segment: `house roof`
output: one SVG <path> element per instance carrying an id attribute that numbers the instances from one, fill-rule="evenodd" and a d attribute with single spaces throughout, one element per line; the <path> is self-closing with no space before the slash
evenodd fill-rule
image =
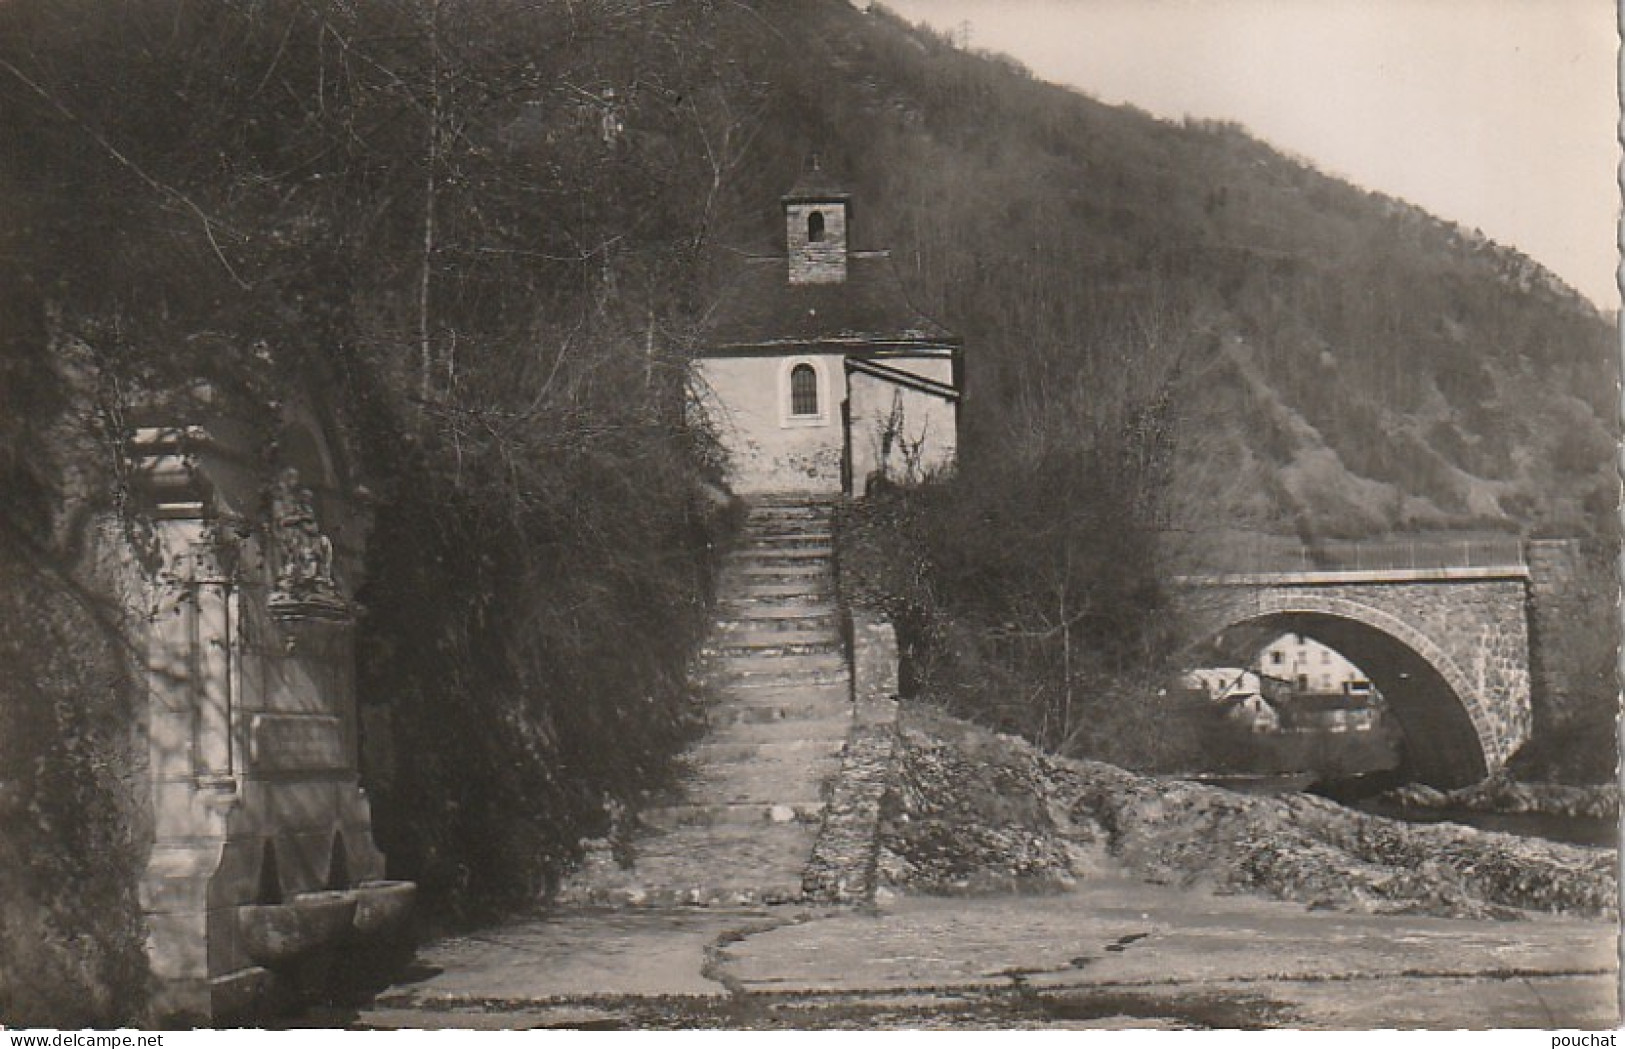
<path id="1" fill-rule="evenodd" d="M 961 339 L 923 315 L 909 302 L 891 260 L 885 252 L 854 251 L 849 254 L 847 276 L 844 282 L 790 284 L 785 257 L 759 257 L 748 260 L 712 311 L 705 325 L 705 343 L 714 350 L 738 350 L 809 344 L 955 346 Z"/>

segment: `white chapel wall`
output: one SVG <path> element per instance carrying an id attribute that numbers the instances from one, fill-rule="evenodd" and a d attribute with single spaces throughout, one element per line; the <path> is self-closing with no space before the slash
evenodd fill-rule
<path id="1" fill-rule="evenodd" d="M 730 463 L 729 485 L 739 495 L 775 492 L 834 494 L 841 491 L 842 426 L 841 403 L 846 396 L 842 354 L 835 353 L 793 355 L 712 357 L 695 361 L 695 398 L 728 454 Z M 796 363 L 812 366 L 818 379 L 818 415 L 797 418 L 791 414 L 789 376 Z"/>
<path id="2" fill-rule="evenodd" d="M 905 483 L 953 467 L 957 452 L 957 403 L 861 373 L 856 371 L 849 378 L 853 495 L 863 496 L 870 476 L 878 474 Z M 946 385 L 953 385 L 953 362 L 947 357 L 910 359 L 886 358 L 886 366 Z"/>

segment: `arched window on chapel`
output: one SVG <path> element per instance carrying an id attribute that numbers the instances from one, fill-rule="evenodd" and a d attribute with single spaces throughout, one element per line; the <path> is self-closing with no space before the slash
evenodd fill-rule
<path id="1" fill-rule="evenodd" d="M 795 365 L 790 374 L 791 416 L 807 417 L 819 415 L 817 380 L 816 372 L 811 365 L 803 363 Z"/>
<path id="2" fill-rule="evenodd" d="M 825 235 L 825 221 L 823 213 L 815 210 L 808 215 L 807 224 L 807 238 L 809 242 L 819 242 L 823 240 Z"/>

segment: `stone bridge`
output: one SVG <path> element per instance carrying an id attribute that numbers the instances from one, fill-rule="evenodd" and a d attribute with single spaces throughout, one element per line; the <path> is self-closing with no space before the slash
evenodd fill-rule
<path id="1" fill-rule="evenodd" d="M 1530 737 L 1536 717 L 1532 697 L 1532 618 L 1539 595 L 1530 568 L 1550 561 L 1550 551 L 1525 559 L 1522 546 L 1476 563 L 1372 568 L 1347 564 L 1181 577 L 1183 605 L 1191 627 L 1192 655 L 1247 666 L 1266 643 L 1283 633 L 1298 633 L 1330 646 L 1361 668 L 1387 701 L 1405 734 L 1405 770 L 1412 778 L 1447 788 L 1472 783 L 1498 768 Z"/>

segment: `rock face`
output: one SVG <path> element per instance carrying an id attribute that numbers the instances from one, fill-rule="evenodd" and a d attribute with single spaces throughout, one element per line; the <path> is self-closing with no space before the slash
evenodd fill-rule
<path id="1" fill-rule="evenodd" d="M 1038 891 L 1068 886 L 1075 875 L 1069 844 L 1095 838 L 1088 828 L 1069 827 L 1065 807 L 1056 805 L 1049 789 L 1052 781 L 1041 754 L 1012 739 L 966 734 L 947 740 L 940 735 L 954 723 L 946 719 L 934 723 L 935 733 L 913 728 L 903 730 L 893 786 L 883 802 L 881 872 L 891 887 L 946 893 L 990 891 Z"/>
<path id="2" fill-rule="evenodd" d="M 882 830 L 881 870 L 893 887 L 942 892 L 994 887 L 1041 889 L 1065 884 L 1102 859 L 1122 865 L 1152 881 L 1266 895 L 1336 909 L 1515 919 L 1524 909 L 1611 917 L 1617 913 L 1616 866 L 1612 852 L 1442 824 L 1414 825 L 1352 811 L 1308 795 L 1265 797 L 1137 774 L 1104 764 L 1052 758 L 1011 737 L 994 736 L 933 714 L 902 731 L 898 771 Z"/>

